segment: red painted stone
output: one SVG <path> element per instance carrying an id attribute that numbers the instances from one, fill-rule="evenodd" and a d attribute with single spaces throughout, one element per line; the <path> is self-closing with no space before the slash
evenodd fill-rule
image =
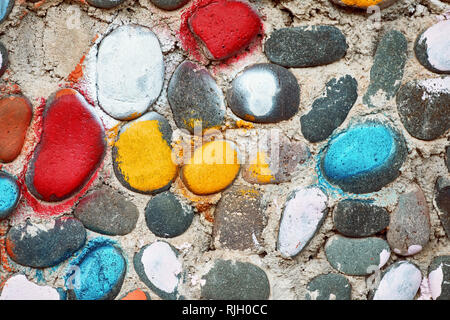
<path id="1" fill-rule="evenodd" d="M 104 129 L 99 119 L 90 109 L 91 107 L 82 95 L 73 89 L 62 89 L 52 96 L 47 103 L 43 116 L 42 136 L 31 161 L 26 176 L 26 183 L 30 191 L 36 198 L 49 202 L 54 202 L 64 200 L 79 192 L 90 179 L 98 167 L 105 153 L 106 143 Z"/>
<path id="2" fill-rule="evenodd" d="M 29 101 L 24 96 L 10 96 L 0 100 L 0 162 L 8 163 L 16 159 L 21 152 L 24 142 L 28 127 L 30 124 L 32 117 L 32 107 Z"/>
<path id="3" fill-rule="evenodd" d="M 239 1 L 234 1 L 218 0 L 197 8 L 189 18 L 189 26 L 191 30 L 208 50 L 207 55 L 211 58 L 217 60 L 225 59 L 239 52 L 250 44 L 262 30 L 261 20 L 257 13 L 247 4 Z"/>

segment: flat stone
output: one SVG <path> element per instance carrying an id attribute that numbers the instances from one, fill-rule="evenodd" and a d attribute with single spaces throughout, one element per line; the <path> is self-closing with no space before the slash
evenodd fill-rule
<path id="1" fill-rule="evenodd" d="M 406 157 L 407 150 L 403 136 L 385 123 L 377 121 L 368 121 L 351 126 L 346 130 L 333 137 L 329 142 L 323 156 L 321 157 L 320 168 L 325 178 L 345 191 L 355 193 L 367 193 L 377 191 L 397 178 L 400 172 L 399 171 Z"/>
<path id="2" fill-rule="evenodd" d="M 251 249 L 257 251 L 263 246 L 262 234 L 267 222 L 267 217 L 265 216 L 261 201 L 261 193 L 257 189 L 241 186 L 233 186 L 224 192 L 215 210 L 213 234 L 213 244 L 216 249 L 223 248 L 235 250 L 242 250 Z"/>
<path id="3" fill-rule="evenodd" d="M 203 47 L 204 51 L 208 58 L 216 60 L 222 60 L 230 57 L 238 53 L 250 45 L 262 30 L 262 24 L 259 15 L 246 3 L 238 1 L 216 1 L 203 5 L 199 5 L 188 21 L 190 29 L 195 35 Z"/>
<path id="4" fill-rule="evenodd" d="M 247 68 L 233 80 L 231 87 L 227 93 L 227 97 L 228 105 L 234 114 L 243 119 L 248 121 L 260 123 L 274 123 L 290 119 L 298 112 L 300 101 L 300 87 L 294 75 L 288 70 L 280 66 L 273 64 L 265 63 L 263 64 L 256 64 Z"/>
<path id="5" fill-rule="evenodd" d="M 97 190 L 81 199 L 74 211 L 74 216 L 78 218 L 83 224 L 88 229 L 98 233 L 112 236 L 125 235 L 133 231 L 136 225 L 139 215 L 139 210 L 133 203 L 120 194 L 108 188 Z"/>
<path id="6" fill-rule="evenodd" d="M 194 134 L 194 130 L 197 126 L 200 132 L 205 129 L 224 125 L 225 105 L 223 93 L 207 69 L 199 65 L 189 61 L 184 61 L 176 69 L 169 83 L 167 96 L 173 115 L 176 125 L 181 129 L 185 129 Z"/>
<path id="7" fill-rule="evenodd" d="M 0 300 L 63 300 L 62 294 L 56 289 L 47 285 L 43 286 L 38 285 L 28 280 L 25 275 L 21 274 L 15 274 L 8 279 L 4 284 L 3 289 L 0 296 Z"/>
<path id="8" fill-rule="evenodd" d="M 4 22 L 8 17 L 12 10 L 14 6 L 15 0 L 4 0 L 0 2 L 0 23 Z"/>
<path id="9" fill-rule="evenodd" d="M 393 4 L 399 0 L 332 0 L 333 2 L 337 4 L 345 7 L 349 7 L 361 9 L 367 9 L 372 6 L 376 6 L 380 8 L 385 8 Z"/>
<path id="10" fill-rule="evenodd" d="M 443 20 L 435 24 L 419 35 L 415 43 L 415 47 L 414 48 L 416 56 L 420 63 L 432 72 L 444 74 L 450 74 L 450 59 L 446 53 L 450 50 L 450 40 L 448 36 L 450 33 L 450 20 Z"/>
<path id="11" fill-rule="evenodd" d="M 291 193 L 286 202 L 284 207 L 279 229 L 277 250 L 284 256 L 289 257 L 293 257 L 300 253 L 305 248 L 321 226 L 328 212 L 327 202 L 328 200 L 326 195 L 319 187 L 310 187 L 306 188 L 300 188 Z"/>
<path id="12" fill-rule="evenodd" d="M 126 261 L 121 250 L 116 247 L 113 241 L 102 237 L 91 239 L 79 255 L 69 263 L 65 277 L 65 285 L 68 290 L 68 298 L 71 300 L 113 300 L 119 293 L 124 280 L 127 268 Z"/>
<path id="13" fill-rule="evenodd" d="M 90 5 L 98 8 L 107 9 L 113 8 L 123 3 L 126 0 L 87 0 L 87 1 Z"/>
<path id="14" fill-rule="evenodd" d="M 170 238 L 176 237 L 184 233 L 190 226 L 193 220 L 194 214 L 193 209 L 191 206 L 171 192 L 165 192 L 157 195 L 149 201 L 145 209 L 145 215 L 146 223 L 151 232 L 155 234 L 157 237 Z"/>
<path id="15" fill-rule="evenodd" d="M 390 266 L 383 274 L 382 278 L 374 294 L 373 300 L 413 300 L 419 290 L 422 279 L 422 275 L 420 269 L 413 263 L 406 261 L 399 261 Z"/>
<path id="16" fill-rule="evenodd" d="M 418 139 L 425 140 L 433 140 L 444 134 L 450 127 L 450 77 L 442 78 L 420 80 L 414 80 L 402 86 L 397 95 L 397 108 L 401 121 L 409 134 Z"/>
<path id="17" fill-rule="evenodd" d="M 348 74 L 338 79 L 334 78 L 326 84 L 325 92 L 317 99 L 313 103 L 309 112 L 300 118 L 301 130 L 304 137 L 309 141 L 314 143 L 327 139 L 335 129 L 343 123 L 358 97 L 357 91 L 358 87 L 357 81 Z"/>
<path id="18" fill-rule="evenodd" d="M 346 277 L 342 275 L 333 273 L 323 274 L 315 277 L 307 284 L 307 289 L 306 300 L 351 300 L 351 294 L 352 288 L 350 283 Z"/>
<path id="19" fill-rule="evenodd" d="M 32 107 L 28 99 L 22 96 L 9 96 L 4 98 L 0 99 L 0 162 L 7 163 L 14 161 L 18 157 L 21 152 L 29 125 L 30 125 L 32 117 Z"/>
<path id="20" fill-rule="evenodd" d="M 2 42 L 0 42 L 0 77 L 3 75 L 6 70 L 8 66 L 9 60 L 8 56 L 8 51 Z M 1 3 L 0 5 L 1 6 Z M 1 8 L 0 9 L 1 11 Z"/>
<path id="21" fill-rule="evenodd" d="M 151 300 L 150 295 L 146 292 L 140 289 L 137 289 L 129 292 L 119 299 L 120 300 L 135 300 L 133 301 L 140 300 Z"/>
<path id="22" fill-rule="evenodd" d="M 203 299 L 212 300 L 268 300 L 270 293 L 270 285 L 266 273 L 260 268 L 250 263 L 245 263 L 237 261 L 225 260 L 220 259 L 215 261 L 214 265 L 204 277 L 205 283 L 202 289 L 201 295 Z"/>
<path id="23" fill-rule="evenodd" d="M 333 26 L 319 25 L 314 26 L 308 26 L 284 28 L 274 31 L 266 41 L 264 50 L 267 57 L 271 62 L 286 67 L 311 67 L 329 64 L 339 60 L 344 57 L 348 48 L 344 34 L 337 28 Z"/>
<path id="24" fill-rule="evenodd" d="M 172 131 L 169 123 L 164 117 L 154 112 L 150 112 L 141 117 L 124 125 L 120 130 L 112 149 L 113 166 L 116 177 L 124 186 L 132 191 L 147 194 L 155 194 L 167 190 L 176 176 L 177 172 L 177 166 L 172 159 L 172 152 L 171 145 Z"/>
<path id="25" fill-rule="evenodd" d="M 83 225 L 78 219 L 63 217 L 55 220 L 51 220 L 41 223 L 35 223 L 28 220 L 22 225 L 12 227 L 9 231 L 6 238 L 6 247 L 8 254 L 13 260 L 19 264 L 35 268 L 45 268 L 55 266 L 69 258 L 85 244 L 86 238 L 86 231 Z"/>
<path id="26" fill-rule="evenodd" d="M 433 259 L 429 267 L 428 272 L 428 277 L 429 285 L 431 293 L 433 300 L 450 300 L 450 258 L 449 254 L 444 256 L 438 256 Z"/>
<path id="27" fill-rule="evenodd" d="M 98 101 L 103 110 L 111 116 L 119 120 L 129 120 L 137 118 L 146 112 L 159 96 L 164 82 L 164 62 L 159 40 L 151 30 L 145 27 L 134 25 L 126 25 L 117 28 L 103 39 L 98 47 L 97 68 L 97 93 Z"/>
<path id="28" fill-rule="evenodd" d="M 359 276 L 368 275 L 382 268 L 386 263 L 390 256 L 390 249 L 388 243 L 382 239 L 375 237 L 362 238 L 360 239 L 348 238 L 338 235 L 333 235 L 327 242 L 325 246 L 325 252 L 327 259 L 332 267 L 338 271 L 348 275 L 354 275 Z"/>
<path id="29" fill-rule="evenodd" d="M 365 237 L 373 235 L 386 229 L 390 221 L 390 214 L 383 208 L 372 204 L 371 201 L 357 200 L 348 199 L 339 202 L 335 208 L 333 215 L 333 221 L 337 231 L 348 237 Z"/>
<path id="30" fill-rule="evenodd" d="M 16 178 L 5 172 L 0 171 L 0 220 L 4 219 L 13 213 L 19 201 L 20 197 L 20 189 Z"/>
<path id="31" fill-rule="evenodd" d="M 165 300 L 175 300 L 181 298 L 178 289 L 179 283 L 181 282 L 182 264 L 179 258 L 179 254 L 177 250 L 167 242 L 157 241 L 149 245 L 144 246 L 134 257 L 134 268 L 140 279 L 156 294 L 161 298 Z"/>
<path id="32" fill-rule="evenodd" d="M 406 193 L 399 195 L 398 205 L 392 214 L 387 235 L 387 240 L 393 251 L 398 255 L 407 256 L 413 255 L 421 251 L 428 242 L 430 237 L 431 229 L 429 210 L 423 191 L 417 185 L 413 185 Z"/>
<path id="33" fill-rule="evenodd" d="M 374 59 L 370 74 L 370 83 L 367 91 L 363 98 L 363 103 L 369 107 L 384 107 L 397 93 L 400 87 L 407 58 L 407 41 L 404 35 L 400 32 L 396 30 L 391 30 L 385 34 L 378 45 Z"/>
<path id="34" fill-rule="evenodd" d="M 164 10 L 170 11 L 178 9 L 182 7 L 190 1 L 191 0 L 151 0 L 152 3 L 157 7 Z"/>
<path id="35" fill-rule="evenodd" d="M 36 198 L 48 202 L 55 202 L 67 199 L 79 192 L 91 178 L 103 159 L 106 149 L 106 143 L 104 129 L 100 120 L 93 112 L 91 107 L 81 94 L 72 89 L 61 89 L 50 97 L 46 105 L 43 116 L 42 134 L 26 173 L 26 183 L 29 190 Z"/>
<path id="36" fill-rule="evenodd" d="M 435 187 L 435 202 L 440 212 L 439 217 L 446 233 L 448 238 L 450 238 L 450 180 L 444 177 L 439 177 L 436 182 Z"/>

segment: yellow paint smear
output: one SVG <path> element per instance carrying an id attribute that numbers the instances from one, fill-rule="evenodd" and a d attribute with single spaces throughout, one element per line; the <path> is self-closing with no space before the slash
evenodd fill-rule
<path id="1" fill-rule="evenodd" d="M 380 3 L 385 0 L 341 0 L 341 2 L 347 5 L 352 6 L 356 6 L 362 8 L 367 8 L 371 6 L 376 5 Z"/>
<path id="2" fill-rule="evenodd" d="M 254 158 L 253 161 L 249 162 L 252 163 L 249 167 L 250 174 L 255 178 L 256 178 L 259 183 L 269 183 L 274 180 L 274 178 L 269 167 L 269 165 L 267 161 L 267 155 L 263 152 L 258 152 L 257 155 L 256 162 Z"/>

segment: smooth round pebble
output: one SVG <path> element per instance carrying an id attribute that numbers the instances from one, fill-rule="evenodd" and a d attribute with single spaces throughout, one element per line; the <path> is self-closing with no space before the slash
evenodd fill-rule
<path id="1" fill-rule="evenodd" d="M 448 238 L 450 238 L 450 179 L 443 177 L 439 177 L 436 182 L 435 187 L 435 202 L 440 212 L 439 217 Z"/>
<path id="2" fill-rule="evenodd" d="M 150 0 L 155 6 L 161 9 L 165 10 L 170 11 L 178 9 L 182 7 L 190 1 L 191 0 Z"/>
<path id="3" fill-rule="evenodd" d="M 15 0 L 4 0 L 0 1 L 0 23 L 4 22 L 8 17 L 12 10 L 14 6 Z"/>
<path id="4" fill-rule="evenodd" d="M 21 274 L 15 274 L 8 279 L 4 284 L 3 289 L 0 296 L 0 300 L 63 300 L 63 295 L 56 289 L 49 286 L 41 286 L 34 283 L 28 280 L 25 275 Z"/>
<path id="5" fill-rule="evenodd" d="M 5 172 L 0 171 L 0 220 L 6 218 L 13 212 L 17 205 L 19 201 L 20 197 L 20 189 L 18 184 L 16 178 Z"/>
<path id="6" fill-rule="evenodd" d="M 450 300 L 450 255 L 446 255 L 444 256 L 438 256 L 433 259 L 428 269 L 428 276 L 429 286 L 431 291 L 431 295 L 433 300 Z"/>
<path id="7" fill-rule="evenodd" d="M 351 294 L 352 288 L 350 283 L 346 277 L 342 275 L 333 273 L 323 274 L 315 277 L 308 283 L 307 287 L 306 300 L 351 300 Z"/>

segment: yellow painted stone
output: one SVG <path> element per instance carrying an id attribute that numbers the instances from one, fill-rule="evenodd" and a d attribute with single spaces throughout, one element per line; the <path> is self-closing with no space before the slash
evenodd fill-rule
<path id="1" fill-rule="evenodd" d="M 361 8 L 367 8 L 374 5 L 377 5 L 384 1 L 385 0 L 339 0 L 346 5 L 351 6 L 355 6 Z"/>
<path id="2" fill-rule="evenodd" d="M 231 143 L 223 140 L 219 140 L 206 143 L 201 147 L 195 150 L 193 155 L 189 162 L 182 168 L 182 175 L 183 181 L 189 190 L 196 194 L 203 195 L 220 192 L 230 185 L 238 174 L 240 167 L 237 150 Z"/>
<path id="3" fill-rule="evenodd" d="M 251 163 L 248 168 L 249 171 L 251 176 L 255 178 L 260 184 L 269 183 L 274 180 L 274 177 L 269 167 L 269 163 L 267 161 L 268 157 L 265 152 L 258 152 L 256 158 L 257 159 L 253 159 L 249 162 Z"/>

